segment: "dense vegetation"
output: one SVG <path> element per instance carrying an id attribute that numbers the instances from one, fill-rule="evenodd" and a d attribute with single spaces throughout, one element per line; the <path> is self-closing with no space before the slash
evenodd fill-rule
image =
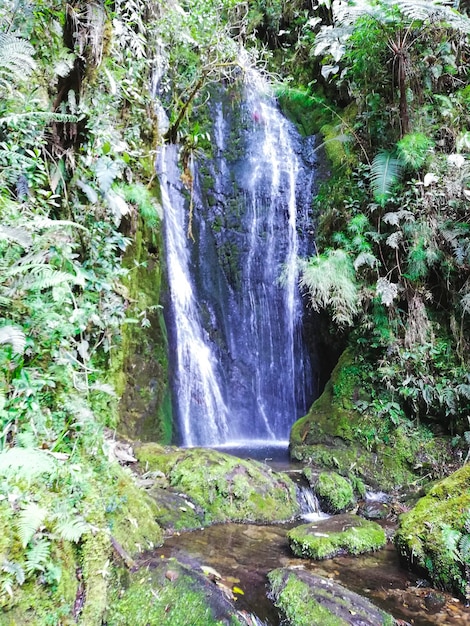
<path id="1" fill-rule="evenodd" d="M 117 426 L 128 331 L 144 333 L 158 321 L 159 302 L 138 298 L 135 278 L 151 254 L 159 261 L 160 223 L 158 189 L 153 166 L 157 142 L 179 140 L 184 146 L 182 162 L 186 183 L 190 187 L 189 155 L 211 148 L 202 106 L 211 83 L 241 80 L 247 67 L 255 65 L 277 79 L 281 105 L 305 132 L 322 132 L 332 173 L 315 200 L 318 216 L 317 257 L 300 260 L 301 281 L 315 306 L 327 311 L 331 325 L 351 347 L 364 391 L 356 409 L 381 419 L 364 432 L 365 443 L 387 442 L 394 429 L 405 426 L 409 433 L 423 422 L 430 433 L 449 435 L 462 463 L 468 457 L 470 397 L 470 227 L 468 222 L 470 194 L 470 76 L 468 72 L 470 18 L 444 3 L 408 0 L 346 3 L 275 0 L 203 0 L 175 3 L 114 0 L 70 2 L 5 0 L 0 11 L 0 521 L 12 531 L 0 539 L 0 607 L 12 608 L 26 595 L 32 607 L 39 592 L 26 585 L 35 583 L 45 594 L 60 589 L 65 605 L 44 608 L 44 623 L 58 623 L 62 615 L 70 615 L 75 596 L 62 563 L 67 560 L 82 565 L 85 581 L 106 580 L 111 528 L 128 550 L 160 536 L 146 501 L 141 517 L 150 526 L 125 536 L 117 516 L 131 515 L 126 507 L 135 496 L 130 479 L 107 457 L 103 428 Z M 87 604 L 82 623 L 99 623 L 107 605 L 100 584 Z M 135 254 L 136 241 L 147 250 L 143 258 Z"/>

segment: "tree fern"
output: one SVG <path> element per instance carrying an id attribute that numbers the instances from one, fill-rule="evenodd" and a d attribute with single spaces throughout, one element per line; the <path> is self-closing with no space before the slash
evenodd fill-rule
<path id="1" fill-rule="evenodd" d="M 301 287 L 307 289 L 310 295 L 311 306 L 317 311 L 323 308 L 331 308 L 333 319 L 340 325 L 351 325 L 358 310 L 358 291 L 353 264 L 351 259 L 345 251 L 340 250 L 330 250 L 323 254 L 312 258 L 304 263 L 301 272 L 299 283 Z"/>
<path id="2" fill-rule="evenodd" d="M 22 543 L 23 547 L 26 547 L 42 524 L 46 518 L 47 514 L 47 510 L 32 501 L 22 510 L 19 516 L 17 526 L 18 535 Z"/>
<path id="3" fill-rule="evenodd" d="M 388 198 L 391 194 L 391 190 L 394 184 L 399 180 L 403 165 L 401 161 L 392 153 L 384 151 L 377 154 L 372 163 L 370 169 L 372 190 L 376 201 L 383 206 Z"/>

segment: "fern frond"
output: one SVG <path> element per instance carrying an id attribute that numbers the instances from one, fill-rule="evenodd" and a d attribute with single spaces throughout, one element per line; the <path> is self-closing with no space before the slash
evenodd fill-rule
<path id="1" fill-rule="evenodd" d="M 458 546 L 461 561 L 466 564 L 470 566 L 470 534 L 464 534 L 461 539 Z"/>
<path id="2" fill-rule="evenodd" d="M 392 186 L 399 179 L 402 169 L 402 162 L 392 153 L 383 151 L 377 154 L 372 163 L 370 169 L 372 190 L 376 201 L 383 206 L 390 195 Z"/>
<path id="3" fill-rule="evenodd" d="M 0 73 L 13 75 L 17 78 L 28 77 L 37 65 L 33 58 L 34 49 L 30 43 L 10 33 L 0 33 Z"/>
<path id="4" fill-rule="evenodd" d="M 372 253 L 368 252 L 361 252 L 356 258 L 354 262 L 354 268 L 356 271 L 361 267 L 365 265 L 372 267 L 376 267 L 378 264 L 378 260 Z"/>
<path id="5" fill-rule="evenodd" d="M 46 518 L 48 510 L 31 501 L 20 513 L 17 526 L 18 534 L 24 549 L 33 537 L 36 532 L 41 526 Z"/>
<path id="6" fill-rule="evenodd" d="M 83 285 L 83 277 L 74 275 L 67 272 L 58 271 L 46 266 L 20 265 L 11 269 L 9 273 L 10 276 L 20 275 L 23 276 L 29 271 L 29 275 L 23 279 L 17 287 L 22 290 L 35 291 L 41 291 L 62 284 L 70 284 Z"/>
<path id="7" fill-rule="evenodd" d="M 28 232 L 23 229 L 0 225 L 0 239 L 4 239 L 8 241 L 16 242 L 17 243 L 24 248 L 29 248 L 32 244 L 32 237 Z"/>
<path id="8" fill-rule="evenodd" d="M 404 135 L 397 144 L 397 148 L 399 157 L 402 162 L 407 165 L 415 171 L 422 167 L 426 161 L 434 145 L 432 140 L 422 133 L 416 132 Z"/>
<path id="9" fill-rule="evenodd" d="M 84 519 L 76 517 L 78 518 L 66 518 L 59 521 L 56 525 L 55 530 L 62 540 L 77 543 L 86 532 L 89 532 L 90 526 Z"/>
<path id="10" fill-rule="evenodd" d="M 34 449 L 27 449 L 15 447 L 0 453 L 0 475 L 14 475 L 19 478 L 30 480 L 42 474 L 51 474 L 55 471 L 57 466 L 54 458 L 42 451 Z"/>
<path id="11" fill-rule="evenodd" d="M 386 277 L 382 277 L 377 280 L 376 287 L 376 294 L 381 298 L 381 303 L 387 306 L 391 306 L 398 293 L 398 284 L 390 282 Z"/>
<path id="12" fill-rule="evenodd" d="M 391 225 L 398 226 L 402 220 L 409 221 L 415 221 L 414 214 L 410 211 L 402 209 L 394 212 L 389 212 L 383 215 L 382 220 L 386 223 Z"/>
<path id="13" fill-rule="evenodd" d="M 24 570 L 18 563 L 11 561 L 5 560 L 2 564 L 2 571 L 6 573 L 14 576 L 18 585 L 23 585 L 26 579 Z"/>
<path id="14" fill-rule="evenodd" d="M 395 1 L 388 0 L 388 4 L 397 6 L 402 14 L 411 20 L 424 22 L 429 21 L 434 21 L 443 22 L 453 29 L 458 30 L 464 33 L 470 33 L 470 19 L 464 15 L 453 10 L 450 6 L 446 6 L 447 3 L 436 0 L 393 0 Z"/>
<path id="15" fill-rule="evenodd" d="M 30 574 L 36 571 L 45 571 L 47 565 L 50 561 L 50 541 L 47 539 L 41 539 L 33 544 L 26 554 L 25 569 Z"/>
<path id="16" fill-rule="evenodd" d="M 80 118 L 76 115 L 64 114 L 45 111 L 36 111 L 32 112 L 12 114 L 6 116 L 0 117 L 0 123 L 9 126 L 18 124 L 18 122 L 23 122 L 29 120 L 33 121 L 36 120 L 41 120 L 47 123 L 55 121 L 55 122 L 70 123 L 76 123 Z M 15 155 L 15 157 L 22 156 L 20 155 Z"/>
<path id="17" fill-rule="evenodd" d="M 340 325 L 351 325 L 358 310 L 358 291 L 353 264 L 351 258 L 344 250 L 328 250 L 325 254 L 314 257 L 303 264 L 299 281 L 300 286 L 308 290 L 312 307 L 317 311 L 323 308 L 331 308 L 333 319 Z"/>
<path id="18" fill-rule="evenodd" d="M 23 354 L 26 344 L 26 337 L 24 333 L 20 328 L 11 325 L 7 325 L 0 328 L 0 344 L 10 343 L 13 347 L 13 351 L 18 354 Z"/>

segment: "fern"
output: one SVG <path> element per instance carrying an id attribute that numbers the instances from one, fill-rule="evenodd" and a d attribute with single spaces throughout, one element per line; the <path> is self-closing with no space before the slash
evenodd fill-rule
<path id="1" fill-rule="evenodd" d="M 32 573 L 38 571 L 44 572 L 50 562 L 50 540 L 44 538 L 37 541 L 27 550 L 26 555 L 25 568 L 27 573 L 31 574 Z"/>
<path id="2" fill-rule="evenodd" d="M 8 273 L 10 276 L 23 275 L 29 271 L 29 276 L 23 279 L 18 286 L 19 290 L 40 291 L 62 284 L 74 284 L 83 286 L 83 277 L 56 270 L 44 265 L 34 266 L 36 265 L 22 265 L 22 264 L 11 269 Z"/>
<path id="3" fill-rule="evenodd" d="M 6 573 L 14 576 L 18 585 L 23 585 L 25 581 L 25 573 L 22 567 L 18 563 L 11 561 L 5 560 L 2 565 L 2 571 Z"/>
<path id="4" fill-rule="evenodd" d="M 29 248 L 32 244 L 32 237 L 28 232 L 23 229 L 0 225 L 0 239 L 5 239 L 10 242 L 12 241 L 17 243 L 24 248 Z"/>
<path id="5" fill-rule="evenodd" d="M 65 541 L 69 541 L 77 543 L 86 532 L 89 532 L 91 526 L 83 519 L 78 517 L 76 518 L 66 518 L 59 521 L 56 525 L 55 530 L 61 539 Z"/>
<path id="6" fill-rule="evenodd" d="M 56 470 L 57 466 L 55 459 L 49 455 L 42 451 L 33 449 L 26 449 L 15 447 L 0 453 L 0 475 L 6 476 L 13 475 L 18 478 L 23 478 L 29 481 L 42 474 L 47 474 L 51 475 Z"/>
<path id="7" fill-rule="evenodd" d="M 398 292 L 398 284 L 390 282 L 386 277 L 382 277 L 377 280 L 376 287 L 376 291 L 377 295 L 381 298 L 381 303 L 388 307 L 392 305 L 394 300 L 397 296 Z"/>
<path id="8" fill-rule="evenodd" d="M 383 206 L 390 195 L 393 185 L 397 182 L 400 177 L 403 165 L 401 161 L 392 153 L 383 151 L 377 154 L 372 163 L 370 168 L 371 178 L 371 185 L 375 199 L 379 204 Z"/>
<path id="9" fill-rule="evenodd" d="M 13 352 L 19 354 L 23 354 L 26 344 L 26 336 L 20 328 L 10 325 L 6 325 L 0 328 L 0 344 L 11 343 L 13 350 Z"/>
<path id="10" fill-rule="evenodd" d="M 421 168 L 424 164 L 429 155 L 434 144 L 434 142 L 422 133 L 416 132 L 406 134 L 397 144 L 397 149 L 400 160 L 406 165 L 415 171 Z"/>
<path id="11" fill-rule="evenodd" d="M 323 254 L 315 257 L 304 263 L 301 272 L 299 283 L 301 287 L 307 289 L 310 295 L 311 306 L 317 311 L 323 308 L 331 308 L 334 320 L 340 325 L 351 325 L 358 310 L 358 291 L 353 264 L 348 254 L 342 250 L 330 250 Z"/>
<path id="12" fill-rule="evenodd" d="M 460 560 L 465 564 L 470 565 L 470 534 L 463 534 L 459 542 L 458 547 L 460 556 Z"/>
<path id="13" fill-rule="evenodd" d="M 29 76 L 36 66 L 36 64 L 33 58 L 34 48 L 26 41 L 10 33 L 0 33 L 0 82 L 7 86 L 12 83 L 12 78 L 19 79 Z"/>
<path id="14" fill-rule="evenodd" d="M 18 530 L 18 534 L 24 549 L 31 540 L 38 529 L 43 523 L 47 515 L 47 510 L 35 503 L 29 503 L 21 512 L 19 516 L 17 530 Z"/>

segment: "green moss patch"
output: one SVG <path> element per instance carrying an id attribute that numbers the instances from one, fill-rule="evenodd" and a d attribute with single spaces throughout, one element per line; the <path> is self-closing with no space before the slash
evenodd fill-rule
<path id="1" fill-rule="evenodd" d="M 116 593 L 110 602 L 106 620 L 107 626 L 163 626 L 240 626 L 246 623 L 242 616 L 238 614 L 232 603 L 218 586 L 203 575 L 190 570 L 171 558 L 161 563 L 154 569 L 139 570 L 131 574 L 122 572 L 114 587 L 122 590 Z"/>
<path id="2" fill-rule="evenodd" d="M 287 568 L 281 568 L 271 571 L 268 575 L 270 585 L 271 595 L 275 604 L 282 612 L 290 626 L 344 626 L 356 624 L 363 626 L 391 626 L 396 623 L 393 618 L 376 607 L 366 599 L 333 581 L 303 570 L 291 570 Z"/>
<path id="3" fill-rule="evenodd" d="M 299 511 L 294 483 L 285 475 L 274 472 L 267 466 L 255 461 L 245 460 L 212 450 L 200 449 L 191 449 L 163 448 L 150 444 L 136 448 L 135 452 L 138 459 L 151 471 L 159 470 L 165 473 L 170 487 L 180 493 L 185 494 L 194 505 L 203 511 L 203 525 L 217 522 L 234 521 L 260 522 L 267 521 L 283 521 L 293 518 Z"/>
<path id="4" fill-rule="evenodd" d="M 370 485 L 388 491 L 413 482 L 419 477 L 428 475 L 444 465 L 450 458 L 446 443 L 432 438 L 426 427 L 404 423 L 387 430 L 383 417 L 373 413 L 370 399 L 365 392 L 361 376 L 361 365 L 355 361 L 353 352 L 348 348 L 341 356 L 321 396 L 314 402 L 307 415 L 295 422 L 290 434 L 290 452 L 293 459 L 334 470 L 344 475 L 354 474 Z M 364 412 L 363 406 L 371 407 Z"/>
<path id="5" fill-rule="evenodd" d="M 293 552 L 299 557 L 310 558 L 318 560 L 332 558 L 340 554 L 350 554 L 355 555 L 379 549 L 385 545 L 386 541 L 385 531 L 378 524 L 350 514 L 343 514 L 309 524 L 305 524 L 294 528 L 287 533 L 289 544 Z"/>
<path id="6" fill-rule="evenodd" d="M 470 466 L 465 464 L 461 469 L 432 487 L 426 496 L 420 499 L 414 509 L 400 517 L 398 530 L 395 536 L 395 542 L 398 550 L 413 569 L 424 572 L 436 585 L 470 599 Z"/>
<path id="7" fill-rule="evenodd" d="M 321 505 L 322 510 L 328 513 L 334 514 L 343 512 L 352 507 L 355 503 L 353 488 L 350 481 L 334 472 L 321 472 L 314 483 L 313 487 Z"/>

